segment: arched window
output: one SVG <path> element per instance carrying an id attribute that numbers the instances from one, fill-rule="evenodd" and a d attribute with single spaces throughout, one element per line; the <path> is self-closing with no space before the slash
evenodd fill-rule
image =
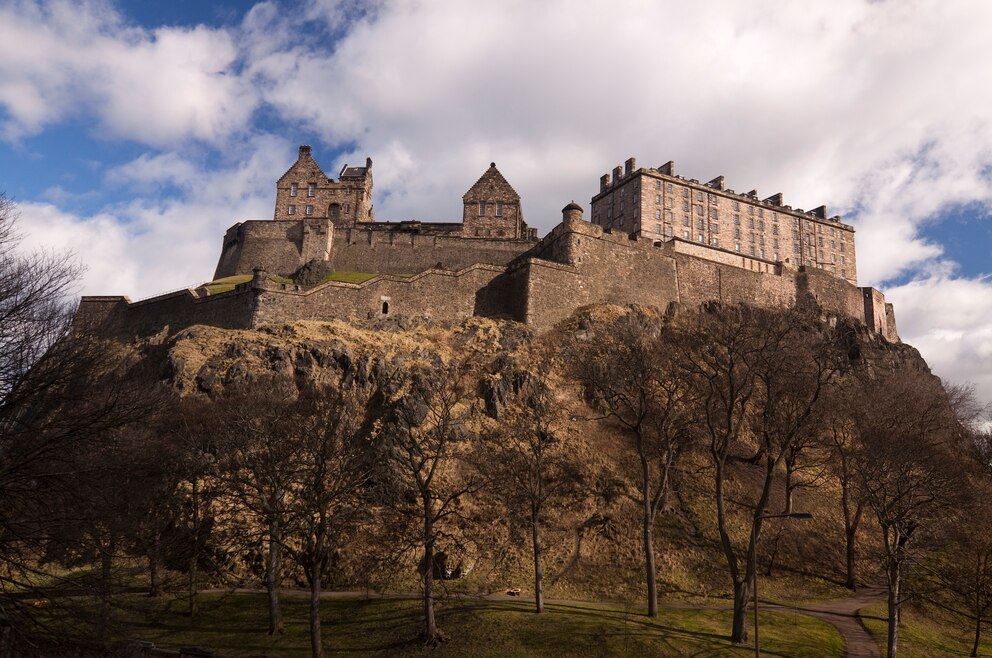
<path id="1" fill-rule="evenodd" d="M 382 314 L 386 316 L 389 312 L 389 302 L 387 301 L 383 301 L 382 306 Z"/>

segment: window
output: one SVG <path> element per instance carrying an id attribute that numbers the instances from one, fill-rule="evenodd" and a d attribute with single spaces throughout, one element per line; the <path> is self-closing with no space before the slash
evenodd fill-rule
<path id="1" fill-rule="evenodd" d="M 771 218 L 773 222 L 777 222 L 778 221 L 778 217 L 777 213 L 773 212 L 771 214 Z"/>
<path id="2" fill-rule="evenodd" d="M 763 231 L 764 229 L 764 224 L 763 220 L 759 220 L 758 223 L 758 227 L 759 231 Z"/>
<path id="3" fill-rule="evenodd" d="M 836 249 L 836 244 L 835 240 L 831 240 L 831 249 Z"/>
<path id="4" fill-rule="evenodd" d="M 660 190 L 661 188 L 661 182 L 660 180 L 656 180 L 655 183 L 655 189 Z"/>
<path id="5" fill-rule="evenodd" d="M 672 206 L 672 198 L 670 197 L 665 197 L 664 202 L 665 207 L 667 208 L 671 208 Z"/>
<path id="6" fill-rule="evenodd" d="M 667 235 L 670 237 L 674 236 L 673 235 L 673 227 L 669 226 L 667 228 Z"/>
<path id="7" fill-rule="evenodd" d="M 298 193 L 298 184 L 296 183 L 292 183 L 290 189 L 290 196 L 292 197 L 296 197 Z"/>
<path id="8" fill-rule="evenodd" d="M 701 243 L 705 243 L 705 236 L 702 234 L 698 234 L 698 242 Z"/>
<path id="9" fill-rule="evenodd" d="M 485 216 L 486 212 L 486 202 L 482 200 L 479 204 L 478 214 L 481 218 L 481 216 Z"/>
<path id="10" fill-rule="evenodd" d="M 774 240 L 773 238 L 773 245 L 776 250 L 779 248 L 779 241 L 776 237 Z"/>
<path id="11" fill-rule="evenodd" d="M 734 224 L 738 226 L 740 225 L 740 216 L 739 214 L 735 214 L 734 217 Z"/>
<path id="12" fill-rule="evenodd" d="M 755 247 L 756 246 L 752 245 L 749 248 L 749 252 L 751 256 L 755 256 L 756 254 Z"/>
<path id="13" fill-rule="evenodd" d="M 697 191 L 697 201 L 701 202 L 704 198 L 704 193 L 701 191 Z"/>
<path id="14" fill-rule="evenodd" d="M 834 237 L 835 233 L 834 234 L 834 229 L 832 226 L 829 230 L 831 238 L 832 237 Z"/>
<path id="15" fill-rule="evenodd" d="M 312 216 L 313 212 L 313 206 L 311 205 L 306 205 L 305 210 L 305 214 L 308 216 Z"/>
<path id="16" fill-rule="evenodd" d="M 847 245 L 843 242 L 841 242 L 840 246 L 840 250 L 841 252 L 845 252 L 846 251 L 845 246 Z"/>
<path id="17" fill-rule="evenodd" d="M 700 231 L 705 229 L 705 222 L 702 218 L 697 221 L 697 227 Z"/>
<path id="18" fill-rule="evenodd" d="M 763 217 L 763 210 L 764 209 L 760 208 L 758 210 L 758 215 L 759 217 Z"/>
<path id="19" fill-rule="evenodd" d="M 502 202 L 496 202 L 496 216 L 499 217 L 503 216 L 503 206 Z"/>
<path id="20" fill-rule="evenodd" d="M 749 205 L 748 207 L 748 211 L 749 215 L 753 215 L 754 213 L 754 207 Z"/>
<path id="21" fill-rule="evenodd" d="M 772 234 L 776 236 L 779 234 L 778 225 L 773 225 L 772 228 Z"/>
<path id="22" fill-rule="evenodd" d="M 661 202 L 661 195 L 655 195 L 655 202 L 656 204 L 660 204 Z"/>
<path id="23" fill-rule="evenodd" d="M 750 217 L 749 220 L 749 228 L 754 229 L 755 227 L 755 222 L 753 217 Z"/>
<path id="24" fill-rule="evenodd" d="M 309 184 L 308 185 L 308 191 L 307 196 L 310 197 L 315 197 L 316 185 L 315 183 L 311 183 Z"/>
<path id="25" fill-rule="evenodd" d="M 683 225 L 686 226 L 690 226 L 690 217 L 686 214 L 683 219 Z"/>
<path id="26" fill-rule="evenodd" d="M 797 243 L 793 245 L 793 250 L 794 254 L 798 255 L 801 253 L 801 249 L 799 244 Z"/>
<path id="27" fill-rule="evenodd" d="M 709 194 L 708 197 L 709 202 L 711 203 L 715 203 L 717 202 L 717 198 L 715 195 L 711 194 Z"/>
<path id="28" fill-rule="evenodd" d="M 685 212 L 689 212 L 689 202 L 687 201 L 683 201 L 683 211 Z"/>
<path id="29" fill-rule="evenodd" d="M 773 253 L 773 260 L 778 261 L 779 259 L 779 255 L 777 251 Z"/>
<path id="30" fill-rule="evenodd" d="M 655 219 L 660 219 L 661 217 L 661 211 L 660 209 L 656 209 L 655 212 Z"/>
<path id="31" fill-rule="evenodd" d="M 741 235 L 740 229 L 739 228 L 735 228 L 734 231 L 734 235 L 735 239 L 740 239 Z"/>
<path id="32" fill-rule="evenodd" d="M 846 273 L 846 269 L 842 269 L 841 271 L 842 277 L 846 278 L 847 277 Z"/>
<path id="33" fill-rule="evenodd" d="M 688 230 L 687 230 L 683 232 L 684 234 L 684 239 L 689 240 L 690 236 L 690 234 Z"/>
<path id="34" fill-rule="evenodd" d="M 710 226 L 710 230 L 715 233 L 719 233 L 719 225 L 716 223 L 711 223 Z"/>
<path id="35" fill-rule="evenodd" d="M 673 185 L 670 183 L 668 183 L 667 182 L 666 187 L 667 192 L 671 193 L 673 190 Z"/>
<path id="36" fill-rule="evenodd" d="M 689 198 L 689 192 L 688 188 L 683 188 L 683 197 L 685 198 Z"/>
<path id="37" fill-rule="evenodd" d="M 292 204 L 290 204 L 287 209 L 288 215 L 295 215 L 296 213 L 296 206 Z"/>
<path id="38" fill-rule="evenodd" d="M 752 231 L 749 235 L 749 242 L 754 243 L 755 241 L 755 235 Z"/>
<path id="39" fill-rule="evenodd" d="M 760 258 L 764 259 L 765 257 L 765 251 L 763 247 L 760 250 Z"/>
<path id="40" fill-rule="evenodd" d="M 612 217 L 612 208 L 608 208 L 607 211 L 607 219 L 611 219 Z"/>
<path id="41" fill-rule="evenodd" d="M 719 247 L 719 243 L 718 238 L 714 237 L 713 239 L 712 237 L 712 246 L 717 247 Z"/>
<path id="42" fill-rule="evenodd" d="M 718 213 L 717 208 L 710 208 L 710 218 L 714 220 L 718 219 Z"/>
<path id="43" fill-rule="evenodd" d="M 736 242 L 734 246 L 734 250 L 739 253 L 741 250 L 741 246 L 739 242 Z"/>
<path id="44" fill-rule="evenodd" d="M 660 224 L 656 224 L 655 227 L 655 233 L 660 234 L 662 234 L 662 225 Z"/>
<path id="45" fill-rule="evenodd" d="M 842 255 L 840 257 L 840 262 L 842 265 L 845 264 L 845 257 L 846 256 Z"/>
<path id="46" fill-rule="evenodd" d="M 666 210 L 664 214 L 664 218 L 666 222 L 671 223 L 672 221 L 672 213 L 670 210 Z"/>
<path id="47" fill-rule="evenodd" d="M 696 205 L 696 214 L 699 216 L 703 216 L 704 212 L 703 206 L 702 205 L 698 205 L 697 207 Z"/>

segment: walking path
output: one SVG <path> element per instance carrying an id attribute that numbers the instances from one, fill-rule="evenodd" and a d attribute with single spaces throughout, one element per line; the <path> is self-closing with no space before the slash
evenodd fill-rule
<path id="1" fill-rule="evenodd" d="M 862 588 L 855 596 L 841 600 L 805 607 L 798 607 L 770 604 L 761 605 L 763 609 L 774 608 L 794 610 L 823 620 L 831 624 L 842 634 L 845 644 L 845 657 L 850 658 L 880 658 L 880 651 L 877 643 L 864 627 L 858 615 L 858 610 L 881 599 L 885 591 L 880 588 Z"/>

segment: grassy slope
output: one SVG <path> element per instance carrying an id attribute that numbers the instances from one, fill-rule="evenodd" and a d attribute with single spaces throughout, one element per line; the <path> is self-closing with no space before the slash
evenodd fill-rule
<path id="1" fill-rule="evenodd" d="M 962 619 L 950 620 L 935 616 L 930 613 L 923 613 L 906 605 L 902 611 L 902 622 L 899 633 L 899 657 L 904 658 L 931 658 L 935 656 L 970 656 L 973 639 L 973 630 L 965 630 Z M 860 614 L 862 621 L 879 645 L 884 656 L 887 645 L 887 612 L 886 603 L 883 601 L 861 609 Z M 982 642 L 979 648 L 979 656 L 992 656 L 992 636 Z M 983 637 L 988 637 L 987 633 L 983 633 Z"/>
<path id="2" fill-rule="evenodd" d="M 730 625 L 730 612 L 706 610 L 663 610 L 656 621 L 620 608 L 587 604 L 549 605 L 543 617 L 534 614 L 528 602 L 469 600 L 443 602 L 439 607 L 439 624 L 451 640 L 431 655 L 458 656 L 569 656 L 600 655 L 709 656 L 748 656 L 754 648 L 733 646 L 725 639 Z M 183 615 L 184 601 L 170 598 L 157 603 L 145 598 L 130 598 L 127 635 L 153 641 L 159 646 L 203 646 L 228 654 L 264 654 L 272 656 L 309 656 L 306 597 L 285 596 L 285 634 L 275 639 L 266 636 L 266 607 L 264 594 L 205 595 L 200 618 L 194 629 Z M 334 652 L 367 655 L 415 655 L 424 653 L 419 640 L 421 608 L 415 599 L 329 599 L 322 604 L 325 648 Z M 842 655 L 842 639 L 830 625 L 801 615 L 781 612 L 762 613 L 762 648 L 770 655 L 825 657 Z"/>

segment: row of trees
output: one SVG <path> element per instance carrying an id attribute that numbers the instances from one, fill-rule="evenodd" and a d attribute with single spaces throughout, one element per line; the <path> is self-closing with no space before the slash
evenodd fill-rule
<path id="1" fill-rule="evenodd" d="M 690 483 L 708 482 L 716 523 L 713 539 L 726 564 L 735 603 L 731 639 L 746 642 L 748 601 L 765 519 L 769 514 L 794 511 L 796 492 L 814 487 L 839 492 L 845 542 L 844 582 L 854 589 L 865 520 L 878 534 L 878 572 L 888 583 L 890 657 L 898 651 L 898 622 L 908 576 L 913 594 L 969 620 L 977 642 L 992 603 L 992 558 L 988 436 L 976 430 L 979 411 L 964 390 L 945 391 L 917 362 L 888 363 L 861 353 L 854 327 L 831 327 L 804 313 L 716 306 L 666 319 L 649 309 L 631 309 L 611 319 L 584 318 L 582 326 L 534 340 L 499 358 L 471 353 L 453 359 L 423 352 L 408 361 L 377 358 L 376 377 L 356 377 L 345 368 L 311 380 L 256 376 L 231 385 L 216 399 L 178 398 L 146 370 L 151 362 L 77 331 L 70 335 L 72 285 L 78 273 L 63 256 L 17 253 L 13 207 L 0 197 L 0 573 L 5 588 L 36 588 L 45 562 L 99 565 L 97 627 L 109 632 L 114 560 L 125 554 L 145 558 L 152 597 L 164 591 L 163 572 L 185 574 L 190 617 L 195 619 L 202 576 L 240 581 L 258 574 L 268 591 L 270 633 L 282 631 L 279 588 L 286 569 L 297 569 L 309 585 L 312 655 L 321 656 L 320 594 L 326 582 L 388 586 L 389 578 L 417 566 L 422 592 L 425 642 L 443 641 L 434 610 L 436 579 L 451 572 L 450 556 L 526 536 L 532 557 L 536 612 L 542 612 L 547 525 L 572 525 L 576 535 L 605 519 L 575 512 L 597 495 L 597 475 L 583 456 L 582 438 L 567 430 L 575 382 L 594 421 L 617 433 L 616 461 L 629 470 L 639 515 L 648 616 L 658 615 L 657 529 L 660 517 L 677 506 Z M 728 481 L 748 473 L 754 486 L 729 494 Z M 504 528 L 501 540 L 480 527 Z M 8 615 L 17 598 L 2 601 Z"/>

